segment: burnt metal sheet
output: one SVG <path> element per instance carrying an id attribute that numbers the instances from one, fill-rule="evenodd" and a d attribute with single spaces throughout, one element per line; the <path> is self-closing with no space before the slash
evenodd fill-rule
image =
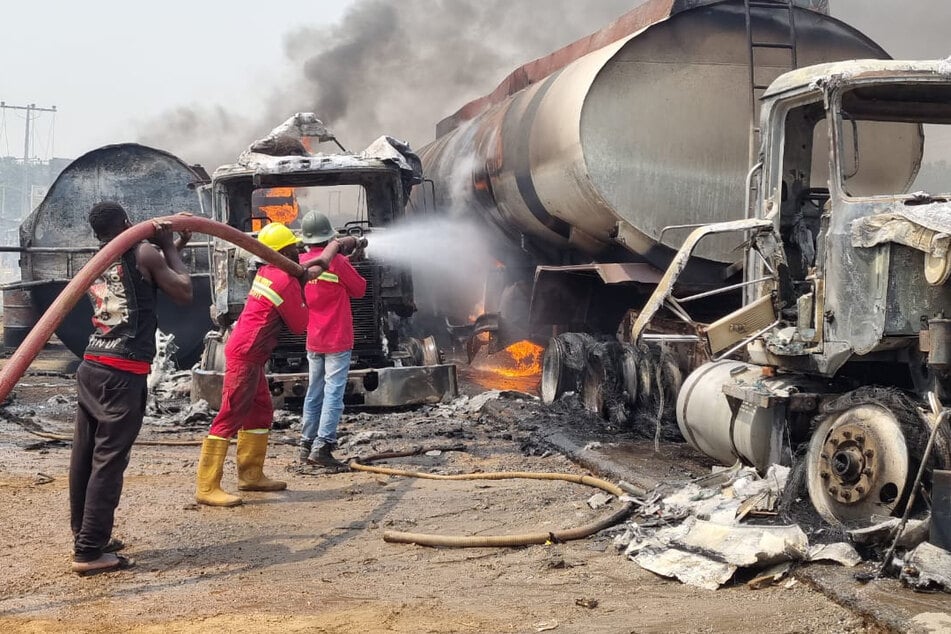
<path id="1" fill-rule="evenodd" d="M 581 273 L 593 273 L 598 275 L 605 284 L 617 284 L 634 282 L 648 284 L 658 284 L 662 278 L 663 272 L 649 264 L 639 263 L 593 263 L 588 264 L 561 266 L 541 266 L 537 267 L 535 276 L 536 282 L 542 277 L 550 273 L 564 274 Z"/>
<path id="2" fill-rule="evenodd" d="M 913 75 L 922 78 L 951 79 L 951 58 L 942 60 L 913 61 L 882 59 L 858 59 L 818 64 L 788 72 L 777 79 L 764 94 L 764 98 L 775 96 L 783 93 L 809 89 L 820 84 L 827 88 L 832 88 L 844 84 L 860 83 L 864 79 L 885 79 L 889 77 L 908 79 Z"/>

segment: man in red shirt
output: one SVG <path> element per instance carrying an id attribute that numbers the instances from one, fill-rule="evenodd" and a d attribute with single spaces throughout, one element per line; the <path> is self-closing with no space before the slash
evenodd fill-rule
<path id="1" fill-rule="evenodd" d="M 258 269 L 245 306 L 227 341 L 225 348 L 226 364 L 221 407 L 202 446 L 197 475 L 196 502 L 212 506 L 235 506 L 242 502 L 241 498 L 222 491 L 220 484 L 224 462 L 231 437 L 238 435 L 237 451 L 238 489 L 248 491 L 278 491 L 286 488 L 286 483 L 267 478 L 263 472 L 269 433 L 273 418 L 273 407 L 265 369 L 283 324 L 294 334 L 303 334 L 307 326 L 308 316 L 304 303 L 302 283 L 315 279 L 327 269 L 329 259 L 337 253 L 335 244 L 325 258 L 312 258 L 302 279 L 295 279 L 277 267 L 269 264 Z M 270 223 L 259 232 L 258 241 L 295 261 L 299 260 L 298 240 L 291 230 L 279 223 Z"/>
<path id="2" fill-rule="evenodd" d="M 309 366 L 309 383 L 303 408 L 301 447 L 301 460 L 324 467 L 339 468 L 346 466 L 330 453 L 336 444 L 338 423 L 344 407 L 343 401 L 354 342 L 354 335 L 350 299 L 363 297 L 366 290 L 366 281 L 343 255 L 327 255 L 338 242 L 335 231 L 327 217 L 316 211 L 311 211 L 302 218 L 302 242 L 310 248 L 301 258 L 302 262 L 327 258 L 330 268 L 306 285 L 305 296 L 309 315 L 306 344 Z"/>

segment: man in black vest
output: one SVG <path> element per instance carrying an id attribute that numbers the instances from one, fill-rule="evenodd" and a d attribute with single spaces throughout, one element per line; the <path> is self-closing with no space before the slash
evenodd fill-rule
<path id="1" fill-rule="evenodd" d="M 84 575 L 129 567 L 132 561 L 111 551 L 118 549 L 115 540 L 110 542 L 115 512 L 122 490 L 124 470 L 128 464 L 132 445 L 140 430 L 146 406 L 148 374 L 155 351 L 157 289 L 161 289 L 177 304 L 186 304 L 192 300 L 191 280 L 179 252 L 191 236 L 185 232 L 177 242 L 168 226 L 160 226 L 150 241 L 136 244 L 115 261 L 88 290 L 94 311 L 93 331 L 77 373 L 78 404 L 69 475 L 71 526 L 74 539 L 73 572 Z M 124 209 L 116 202 L 100 202 L 89 213 L 89 223 L 102 247 L 132 226 Z"/>

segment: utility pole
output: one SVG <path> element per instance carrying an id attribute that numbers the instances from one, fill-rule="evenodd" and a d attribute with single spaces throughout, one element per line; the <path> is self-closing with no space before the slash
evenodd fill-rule
<path id="1" fill-rule="evenodd" d="M 31 123 L 34 112 L 56 112 L 56 105 L 49 108 L 38 107 L 36 104 L 30 104 L 23 106 L 9 105 L 4 102 L 0 101 L 0 109 L 23 110 L 26 112 L 24 136 L 23 175 L 23 216 L 27 215 L 31 211 L 31 189 L 32 187 L 30 165 L 31 143 Z"/>

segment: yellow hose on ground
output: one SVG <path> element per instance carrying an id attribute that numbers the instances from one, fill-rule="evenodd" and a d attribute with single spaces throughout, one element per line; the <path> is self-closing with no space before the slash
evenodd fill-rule
<path id="1" fill-rule="evenodd" d="M 546 532 L 538 532 L 507 535 L 461 536 L 385 531 L 383 537 L 384 541 L 391 543 L 412 543 L 424 546 L 454 548 L 489 547 L 507 547 L 561 542 L 582 539 L 620 522 L 633 511 L 634 504 L 628 501 L 623 507 L 611 515 L 575 528 Z M 371 473 L 436 480 L 488 480 L 523 479 L 564 481 L 597 488 L 618 497 L 624 495 L 624 491 L 619 487 L 607 481 L 594 477 L 560 473 L 532 472 L 504 472 L 443 475 L 366 465 L 355 460 L 350 462 L 350 469 Z"/>

